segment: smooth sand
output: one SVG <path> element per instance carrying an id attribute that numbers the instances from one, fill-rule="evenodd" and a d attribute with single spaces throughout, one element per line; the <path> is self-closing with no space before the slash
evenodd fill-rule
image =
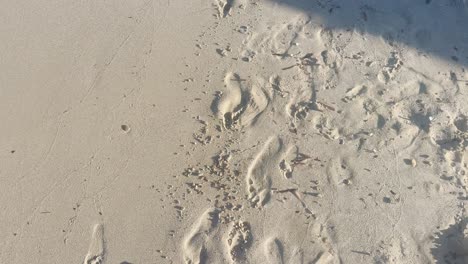
<path id="1" fill-rule="evenodd" d="M 467 195 L 468 179 L 468 72 L 468 3 L 462 0 L 420 1 L 231 0 L 89 1 L 19 1 L 3 1 L 0 18 L 0 161 L 0 263 L 183 263 L 187 264 L 210 263 L 468 263 Z"/>

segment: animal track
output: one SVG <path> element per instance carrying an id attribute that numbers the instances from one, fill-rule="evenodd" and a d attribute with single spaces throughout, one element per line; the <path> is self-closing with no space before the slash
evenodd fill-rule
<path id="1" fill-rule="evenodd" d="M 233 262 L 244 261 L 246 258 L 246 251 L 250 246 L 252 238 L 250 227 L 249 223 L 240 221 L 235 223 L 234 223 L 228 235 L 227 244 L 228 244 L 229 252 L 231 258 Z"/>
<path id="2" fill-rule="evenodd" d="M 219 210 L 211 208 L 207 210 L 199 219 L 195 226 L 193 228 L 190 234 L 186 239 L 183 245 L 183 250 L 184 260 L 186 264 L 197 264 L 208 263 L 207 261 L 208 257 L 207 246 L 208 241 L 214 230 L 217 226 L 219 222 Z"/>
<path id="3" fill-rule="evenodd" d="M 93 229 L 93 233 L 91 238 L 91 242 L 89 247 L 88 252 L 83 263 L 86 264 L 102 264 L 104 260 L 105 252 L 104 232 L 104 228 L 102 224 L 96 224 Z"/>
<path id="4" fill-rule="evenodd" d="M 247 176 L 246 175 L 248 198 L 254 207 L 257 206 L 263 206 L 268 202 L 270 195 L 271 183 L 271 179 L 273 175 L 279 172 L 278 165 L 280 159 L 281 159 L 284 148 L 284 145 L 282 139 L 275 137 L 271 137 L 264 143 L 263 147 L 255 157 L 248 169 Z"/>
<path id="5" fill-rule="evenodd" d="M 254 123 L 259 116 L 265 109 L 269 103 L 269 98 L 263 90 L 253 86 L 248 89 L 243 84 L 246 80 L 241 79 L 239 75 L 235 73 L 228 73 L 225 78 L 224 82 L 227 89 L 214 101 L 213 105 L 214 111 L 223 122 L 224 129 L 232 129 L 239 125 L 246 126 L 252 123 Z"/>

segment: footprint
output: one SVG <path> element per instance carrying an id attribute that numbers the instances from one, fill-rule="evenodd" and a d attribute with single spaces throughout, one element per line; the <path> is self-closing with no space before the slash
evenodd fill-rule
<path id="1" fill-rule="evenodd" d="M 319 264 L 329 264 L 333 263 L 334 259 L 333 255 L 329 252 L 328 251 L 325 251 L 321 252 L 317 255 L 316 260 L 314 263 Z"/>
<path id="2" fill-rule="evenodd" d="M 224 83 L 227 88 L 227 90 L 214 102 L 215 106 L 214 110 L 218 116 L 223 120 L 223 124 L 224 128 L 229 129 L 233 128 L 236 124 L 240 113 L 244 111 L 241 104 L 242 100 L 241 80 L 238 74 L 232 73 L 228 73 L 225 77 Z"/>
<path id="3" fill-rule="evenodd" d="M 216 2 L 218 9 L 218 16 L 224 18 L 230 15 L 230 13 L 234 5 L 235 1 L 236 0 L 216 0 Z"/>
<path id="4" fill-rule="evenodd" d="M 367 86 L 363 85 L 360 85 L 356 86 L 347 90 L 346 93 L 345 97 L 342 99 L 344 102 L 348 102 L 353 100 L 358 97 L 366 93 L 368 89 Z"/>
<path id="5" fill-rule="evenodd" d="M 254 86 L 249 89 L 243 84 L 246 80 L 241 79 L 239 75 L 235 73 L 228 73 L 225 78 L 224 82 L 227 89 L 220 97 L 213 102 L 213 110 L 218 117 L 223 120 L 223 125 L 225 129 L 233 129 L 239 125 L 246 126 L 255 122 L 268 105 L 270 100 L 265 91 Z"/>
<path id="6" fill-rule="evenodd" d="M 462 114 L 461 114 L 454 120 L 454 124 L 457 129 L 461 132 L 468 132 L 468 117 Z"/>
<path id="7" fill-rule="evenodd" d="M 242 115 L 241 125 L 245 126 L 252 125 L 256 123 L 257 120 L 264 111 L 270 102 L 270 98 L 268 96 L 265 91 L 255 86 L 252 86 L 251 91 L 244 93 L 248 103 L 246 107 L 245 111 Z"/>
<path id="8" fill-rule="evenodd" d="M 375 256 L 374 257 L 375 263 L 423 263 L 416 261 L 409 261 L 408 256 L 405 252 L 408 247 L 406 240 L 401 237 L 391 237 L 391 238 L 383 240 L 377 245 L 378 250 L 376 250 L 371 254 Z M 453 262 L 447 261 L 449 262 L 442 262 L 445 264 L 454 264 L 457 262 Z M 465 261 L 461 263 L 466 263 Z"/>
<path id="9" fill-rule="evenodd" d="M 228 235 L 227 241 L 227 245 L 230 257 L 234 263 L 239 262 L 244 262 L 246 259 L 246 250 L 250 247 L 252 240 L 251 230 L 248 222 L 239 221 L 239 222 L 234 223 Z"/>
<path id="10" fill-rule="evenodd" d="M 207 263 L 208 256 L 207 247 L 207 243 L 211 238 L 212 233 L 217 226 L 219 222 L 219 210 L 212 208 L 206 211 L 199 219 L 195 225 L 183 244 L 183 256 L 185 264 L 200 264 Z"/>
<path id="11" fill-rule="evenodd" d="M 104 233 L 104 229 L 102 224 L 96 224 L 93 229 L 93 233 L 91 238 L 91 242 L 89 247 L 88 252 L 83 263 L 86 264 L 102 264 L 104 260 L 105 250 Z"/>
<path id="12" fill-rule="evenodd" d="M 248 198 L 252 204 L 253 207 L 260 206 L 264 206 L 268 201 L 270 197 L 271 185 L 271 179 L 274 174 L 279 172 L 278 165 L 283 153 L 284 146 L 282 139 L 272 136 L 265 142 L 263 147 L 253 160 L 248 169 L 246 177 Z"/>
<path id="13" fill-rule="evenodd" d="M 330 249 L 324 248 L 320 249 L 314 253 L 309 253 L 309 257 L 305 254 L 303 249 L 299 247 L 293 247 L 288 249 L 290 250 L 285 249 L 283 243 L 277 238 L 273 237 L 266 240 L 264 250 L 264 254 L 266 259 L 265 263 L 274 264 L 285 264 L 283 263 L 294 264 L 310 263 L 321 264 L 329 264 L 333 263 L 334 259 L 333 255 L 330 251 Z"/>
<path id="14" fill-rule="evenodd" d="M 308 263 L 304 261 L 304 254 L 303 250 L 299 248 L 294 248 L 292 252 L 289 261 L 286 263 L 291 264 L 299 264 Z M 315 261 L 311 263 L 315 263 L 314 264 L 320 263 L 321 262 Z"/>
<path id="15" fill-rule="evenodd" d="M 402 67 L 403 63 L 403 62 L 400 58 L 399 54 L 396 52 L 392 52 L 390 58 L 387 60 L 387 64 L 381 71 L 377 76 L 379 81 L 386 84 L 394 78 L 394 76 L 398 70 Z"/>
<path id="16" fill-rule="evenodd" d="M 282 79 L 280 76 L 276 75 L 272 75 L 269 79 L 269 83 L 274 92 L 279 94 L 282 98 L 285 98 L 289 93 L 288 91 L 284 91 L 282 88 Z"/>
<path id="17" fill-rule="evenodd" d="M 282 264 L 284 263 L 283 258 L 284 260 L 283 251 L 283 246 L 281 242 L 281 241 L 276 238 L 271 238 L 267 240 L 265 244 L 265 256 L 268 264 Z"/>
<path id="18" fill-rule="evenodd" d="M 247 0 L 215 0 L 218 8 L 218 12 L 217 17 L 220 18 L 225 18 L 229 16 L 231 16 L 232 13 L 234 8 L 237 8 L 238 12 L 241 10 L 245 10 L 246 9 L 248 4 Z"/>
<path id="19" fill-rule="evenodd" d="M 338 186 L 347 186 L 353 184 L 354 175 L 354 171 L 350 166 L 348 161 L 344 158 L 338 158 L 340 159 L 331 160 L 327 169 L 327 173 L 329 176 L 329 182 L 334 184 Z"/>
<path id="20" fill-rule="evenodd" d="M 286 179 L 290 179 L 292 176 L 293 171 L 292 167 L 289 162 L 284 159 L 280 162 L 279 167 L 283 175 Z"/>

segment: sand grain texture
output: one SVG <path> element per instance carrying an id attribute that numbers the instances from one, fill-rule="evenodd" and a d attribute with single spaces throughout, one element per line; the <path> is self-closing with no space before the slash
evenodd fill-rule
<path id="1" fill-rule="evenodd" d="M 91 264 L 178 263 L 191 264 L 226 263 L 319 264 L 350 263 L 466 263 L 468 258 L 468 216 L 465 207 L 468 196 L 468 32 L 468 4 L 466 0 L 416 1 L 273 0 L 129 1 L 53 2 L 52 1 L 6 1 L 0 12 L 0 119 L 3 125 L 0 138 L 0 261 L 11 263 L 80 263 Z"/>

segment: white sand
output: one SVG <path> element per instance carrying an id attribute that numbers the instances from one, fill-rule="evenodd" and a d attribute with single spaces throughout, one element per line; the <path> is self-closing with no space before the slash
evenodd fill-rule
<path id="1" fill-rule="evenodd" d="M 462 0 L 418 1 L 249 0 L 69 1 L 4 1 L 0 14 L 0 119 L 3 125 L 0 138 L 0 263 L 183 263 L 187 264 L 206 263 L 468 263 L 468 220 L 465 205 L 468 198 L 468 72 L 468 3 Z"/>

